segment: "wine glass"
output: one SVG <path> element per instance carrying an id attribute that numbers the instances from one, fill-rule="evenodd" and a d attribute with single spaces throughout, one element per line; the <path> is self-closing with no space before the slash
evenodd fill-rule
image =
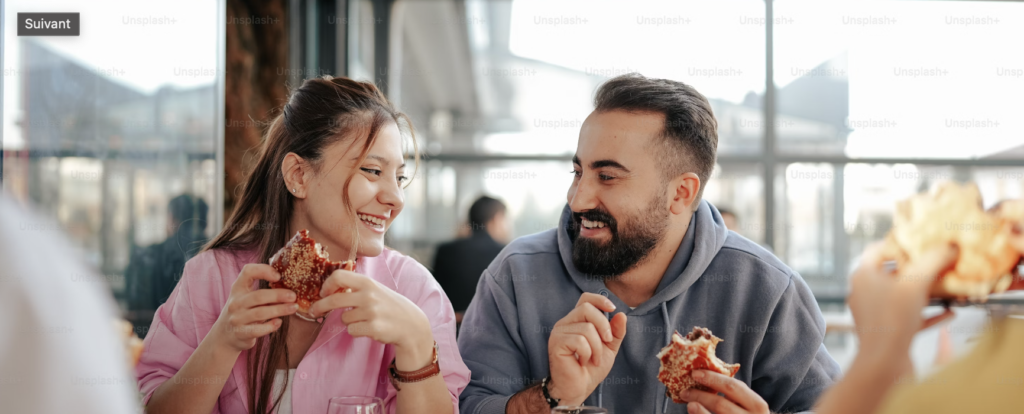
<path id="1" fill-rule="evenodd" d="M 551 409 L 551 414 L 608 414 L 608 410 L 604 408 L 599 407 L 587 406 L 559 406 Z"/>
<path id="2" fill-rule="evenodd" d="M 383 414 L 384 410 L 384 406 L 383 402 L 380 398 L 369 396 L 342 396 L 329 399 L 329 405 L 328 414 Z"/>

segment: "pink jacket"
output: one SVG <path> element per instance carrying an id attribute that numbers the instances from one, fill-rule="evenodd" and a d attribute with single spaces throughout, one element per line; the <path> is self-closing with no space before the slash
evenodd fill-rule
<path id="1" fill-rule="evenodd" d="M 145 348 L 136 369 L 140 390 L 145 395 L 143 403 L 147 404 L 155 389 L 179 370 L 211 329 L 227 300 L 231 287 L 245 264 L 255 262 L 255 251 L 214 250 L 203 252 L 187 262 L 182 278 L 165 304 L 158 309 L 144 343 Z M 330 312 L 318 336 L 297 368 L 291 390 L 292 412 L 320 414 L 327 412 L 330 397 L 353 395 L 376 396 L 384 400 L 390 414 L 395 412 L 396 391 L 390 382 L 387 369 L 394 357 L 394 348 L 364 337 L 356 338 L 350 336 L 340 318 L 342 312 Z M 359 257 L 356 272 L 366 275 L 407 297 L 421 308 L 430 321 L 434 337 L 439 347 L 439 363 L 454 406 L 454 413 L 458 413 L 458 397 L 469 381 L 470 373 L 460 356 L 455 337 L 456 325 L 453 309 L 445 294 L 428 271 L 416 261 L 396 251 L 386 249 L 378 257 Z M 213 413 L 248 413 L 246 370 L 246 355 L 243 351 L 237 360 L 214 408 Z"/>

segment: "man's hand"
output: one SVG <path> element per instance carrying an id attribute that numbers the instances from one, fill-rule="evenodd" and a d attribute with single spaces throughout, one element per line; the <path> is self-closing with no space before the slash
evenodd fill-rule
<path id="1" fill-rule="evenodd" d="M 689 414 L 739 414 L 744 413 L 769 414 L 769 409 L 767 403 L 743 382 L 731 377 L 710 370 L 695 370 L 692 374 L 694 379 L 699 383 L 711 389 L 712 392 L 703 391 L 692 389 L 685 391 L 681 398 L 688 402 L 687 409 Z"/>
<path id="2" fill-rule="evenodd" d="M 584 293 L 573 310 L 555 324 L 549 339 L 548 348 L 551 380 L 549 384 L 549 391 L 552 398 L 561 399 L 561 405 L 581 405 L 597 386 L 609 373 L 626 332 L 626 315 L 619 312 L 609 321 L 602 312 L 612 312 L 615 308 L 614 304 L 603 296 L 591 293 Z"/>

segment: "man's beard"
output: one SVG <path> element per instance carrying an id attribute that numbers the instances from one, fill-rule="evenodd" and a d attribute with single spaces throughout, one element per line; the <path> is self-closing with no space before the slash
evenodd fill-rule
<path id="1" fill-rule="evenodd" d="M 633 216 L 625 216 L 621 223 L 603 209 L 596 209 L 579 213 L 573 212 L 566 226 L 566 230 L 572 243 L 572 260 L 576 269 L 587 275 L 605 280 L 614 278 L 642 263 L 661 240 L 667 231 L 669 216 L 662 201 L 656 197 L 639 213 Z M 592 221 L 603 221 L 611 234 L 611 241 L 598 241 L 584 237 L 579 237 L 582 217 Z"/>

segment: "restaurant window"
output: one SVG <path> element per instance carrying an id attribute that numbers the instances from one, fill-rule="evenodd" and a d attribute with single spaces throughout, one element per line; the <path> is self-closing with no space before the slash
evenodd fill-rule
<path id="1" fill-rule="evenodd" d="M 866 244 L 882 239 L 891 226 L 892 208 L 898 200 L 928 189 L 940 180 L 977 181 L 986 200 L 1013 197 L 1022 192 L 1017 166 L 1024 158 L 1024 129 L 1016 96 L 1024 94 L 1017 68 L 1024 67 L 1024 55 L 1012 53 L 1012 39 L 1024 38 L 1023 4 L 1016 2 L 809 1 L 799 0 L 719 2 L 707 1 L 618 3 L 609 1 L 565 2 L 467 0 L 461 9 L 443 2 L 397 1 L 392 15 L 391 86 L 388 93 L 414 120 L 428 164 L 410 189 L 408 210 L 424 220 L 409 218 L 410 231 L 392 234 L 394 243 L 406 243 L 424 254 L 456 231 L 472 198 L 484 192 L 517 200 L 546 194 L 552 206 L 563 205 L 568 182 L 551 179 L 537 185 L 483 185 L 486 166 L 515 169 L 514 165 L 569 165 L 583 120 L 591 112 L 593 93 L 604 80 L 630 71 L 689 83 L 709 99 L 719 124 L 718 161 L 704 198 L 739 215 L 739 233 L 769 248 L 806 278 L 820 301 L 842 306 L 848 275 Z M 519 220 L 556 225 L 550 209 L 522 210 Z M 516 237 L 536 229 L 516 226 Z"/>
<path id="2" fill-rule="evenodd" d="M 775 233 L 774 253 L 791 268 L 801 274 L 812 286 L 829 286 L 828 282 L 835 274 L 836 264 L 833 247 L 835 241 L 834 208 L 836 185 L 837 178 L 841 178 L 842 170 L 830 164 L 816 163 L 796 163 L 787 165 L 780 165 L 777 170 L 776 206 Z"/>
<path id="3" fill-rule="evenodd" d="M 1020 3 L 876 1 L 821 1 L 783 0 L 773 2 L 773 79 L 776 92 L 773 158 L 781 163 L 776 169 L 774 248 L 783 260 L 806 277 L 819 298 L 843 298 L 847 276 L 867 244 L 882 239 L 892 226 L 892 212 L 897 201 L 930 189 L 940 180 L 973 181 L 979 185 L 986 203 L 1018 194 L 1020 186 L 1016 168 L 1024 157 L 1024 124 L 1018 115 L 1022 108 L 1016 96 L 1024 94 L 1024 85 L 1014 68 L 1024 67 L 1024 57 L 1012 51 L 1013 39 L 1024 37 Z"/>
<path id="4" fill-rule="evenodd" d="M 1024 123 L 1020 116 L 1021 106 L 1018 98 L 1024 91 L 1020 68 L 1024 66 L 1024 55 L 1013 52 L 1016 40 L 1024 37 L 1020 2 L 820 1 L 782 0 L 775 2 L 774 77 L 778 95 L 777 110 L 778 150 L 787 153 L 902 158 L 995 158 L 1024 144 Z"/>
<path id="5" fill-rule="evenodd" d="M 485 32 L 486 39 L 473 42 L 477 85 L 481 90 L 510 91 L 513 99 L 505 105 L 498 104 L 484 115 L 504 121 L 494 133 L 506 134 L 501 138 L 493 137 L 496 142 L 519 142 L 524 139 L 547 138 L 548 146 L 574 153 L 579 125 L 592 109 L 592 95 L 602 81 L 630 72 L 682 81 L 694 87 L 710 101 L 719 123 L 719 152 L 723 154 L 755 154 L 761 151 L 763 118 L 760 106 L 765 84 L 764 50 L 764 7 L 761 1 L 689 2 L 639 1 L 628 5 L 615 1 L 549 1 L 483 2 L 482 8 L 493 19 Z"/>
<path id="6" fill-rule="evenodd" d="M 101 0 L 75 4 L 82 26 L 79 37 L 17 37 L 15 25 L 3 26 L 3 190 L 54 220 L 56 227 L 36 230 L 61 232 L 71 239 L 85 260 L 109 287 L 142 337 L 156 307 L 166 299 L 180 277 L 182 265 L 221 227 L 222 163 L 218 156 L 222 136 L 223 68 L 221 61 L 224 24 L 223 2 L 188 0 L 158 4 L 130 1 Z M 11 0 L 2 3 L 9 21 L 19 12 L 40 10 L 36 2 Z M 95 283 L 94 279 L 76 278 L 79 283 Z"/>
<path id="7" fill-rule="evenodd" d="M 567 161 L 501 161 L 493 162 L 471 161 L 431 161 L 424 164 L 422 170 L 406 190 L 406 206 L 394 223 L 388 234 L 388 244 L 429 265 L 433 257 L 433 249 L 439 243 L 468 234 L 467 215 L 470 205 L 481 195 L 495 196 L 507 204 L 506 216 L 514 238 L 547 230 L 555 227 L 565 205 L 567 191 L 572 179 L 572 164 Z"/>
<path id="8" fill-rule="evenodd" d="M 736 232 L 753 241 L 761 244 L 765 243 L 765 228 L 767 224 L 763 218 L 764 214 L 763 208 L 764 192 L 763 183 L 760 177 L 763 166 L 759 164 L 745 163 L 729 163 L 716 165 L 702 195 L 703 199 L 707 200 L 719 208 L 733 213 L 736 220 Z"/>
<path id="9" fill-rule="evenodd" d="M 726 5 L 715 2 L 633 2 L 627 7 L 615 1 L 591 2 L 492 1 L 468 0 L 461 9 L 444 2 L 396 1 L 391 18 L 389 97 L 412 118 L 426 162 L 406 192 L 406 208 L 389 234 L 389 244 L 414 255 L 429 266 L 435 245 L 458 235 L 470 204 L 480 195 L 491 195 L 506 201 L 515 238 L 555 227 L 565 204 L 580 125 L 593 109 L 593 92 L 607 79 L 630 72 L 685 81 L 707 96 L 719 118 L 720 153 L 752 155 L 760 152 L 764 127 L 760 99 L 765 89 L 764 7 L 761 1 L 739 1 Z M 728 204 L 745 216 L 743 233 L 760 242 L 765 240 L 758 163 L 730 163 L 715 170 L 720 180 L 709 183 L 706 198 Z M 350 61 L 360 52 L 349 50 Z"/>
<path id="10" fill-rule="evenodd" d="M 370 0 L 349 0 L 348 4 L 346 34 L 348 59 L 347 76 L 357 80 L 371 81 L 375 80 L 374 65 L 374 26 L 379 22 L 375 21 L 373 5 Z"/>

